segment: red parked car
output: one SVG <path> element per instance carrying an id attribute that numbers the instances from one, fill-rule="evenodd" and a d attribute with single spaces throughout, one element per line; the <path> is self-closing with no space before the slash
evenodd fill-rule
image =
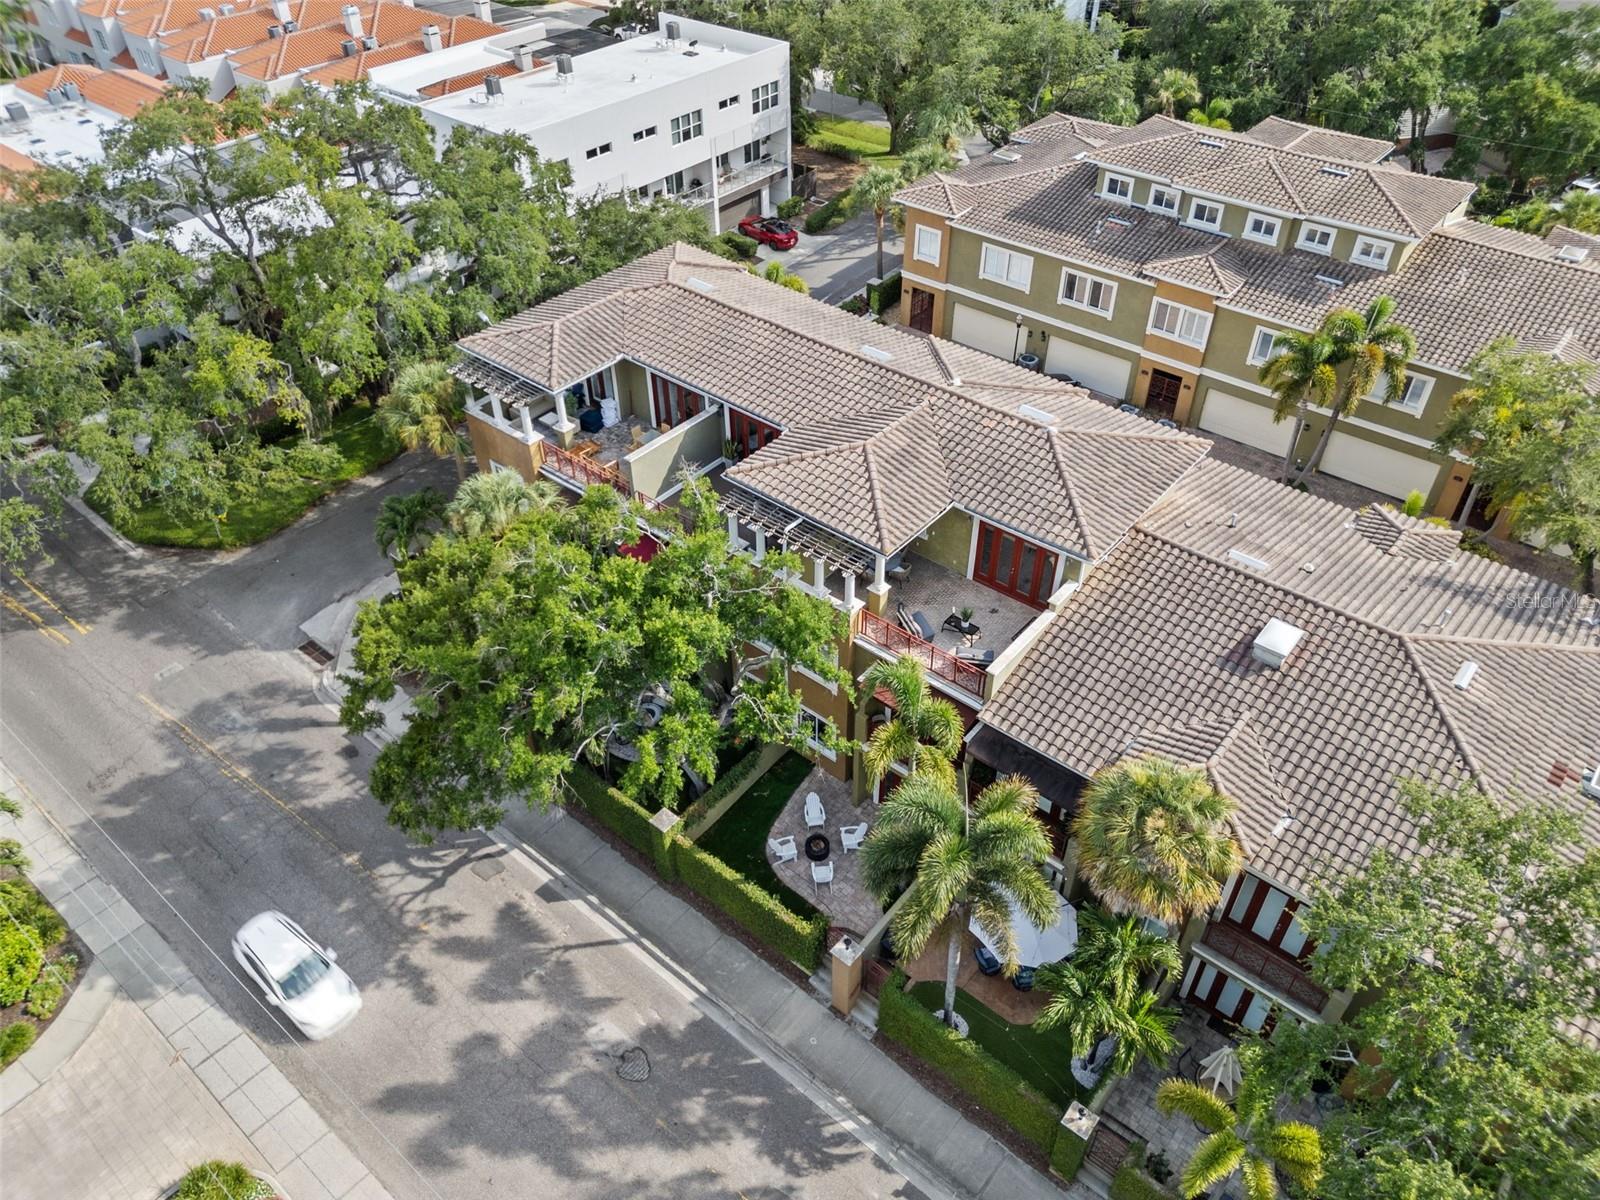
<path id="1" fill-rule="evenodd" d="M 798 232 L 786 221 L 776 218 L 765 218 L 751 215 L 741 220 L 737 228 L 740 233 L 779 250 L 788 250 L 794 248 L 798 241 Z"/>

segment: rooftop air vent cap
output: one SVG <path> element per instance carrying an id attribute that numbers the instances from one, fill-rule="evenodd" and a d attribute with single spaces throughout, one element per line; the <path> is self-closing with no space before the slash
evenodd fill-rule
<path id="1" fill-rule="evenodd" d="M 1469 688 L 1480 669 L 1480 663 L 1469 659 L 1462 663 L 1452 680 L 1452 684 L 1456 689 L 1464 691 Z"/>
<path id="2" fill-rule="evenodd" d="M 1306 636 L 1304 630 L 1278 618 L 1271 618 L 1253 641 L 1251 652 L 1256 661 L 1274 669 L 1280 669 Z"/>

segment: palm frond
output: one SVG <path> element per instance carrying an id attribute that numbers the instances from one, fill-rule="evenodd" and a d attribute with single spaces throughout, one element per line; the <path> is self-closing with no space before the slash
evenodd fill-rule
<path id="1" fill-rule="evenodd" d="M 1285 1122 L 1270 1129 L 1261 1138 L 1261 1150 L 1300 1186 L 1310 1189 L 1315 1187 L 1323 1174 L 1324 1154 L 1320 1132 L 1310 1125 L 1299 1122 Z"/>
<path id="2" fill-rule="evenodd" d="M 1276 1181 L 1271 1166 L 1263 1160 L 1247 1156 L 1240 1169 L 1242 1177 L 1246 1200 L 1274 1200 L 1278 1192 Z"/>
<path id="3" fill-rule="evenodd" d="M 1234 1127 L 1236 1118 L 1232 1109 L 1207 1089 L 1183 1078 L 1170 1078 L 1159 1084 L 1156 1095 L 1156 1107 L 1164 1116 L 1177 1112 L 1215 1132 L 1229 1130 Z"/>
<path id="4" fill-rule="evenodd" d="M 1225 1129 L 1209 1135 L 1193 1152 L 1181 1175 L 1182 1192 L 1187 1197 L 1198 1196 L 1233 1173 L 1245 1158 L 1246 1147 L 1233 1131 Z"/>

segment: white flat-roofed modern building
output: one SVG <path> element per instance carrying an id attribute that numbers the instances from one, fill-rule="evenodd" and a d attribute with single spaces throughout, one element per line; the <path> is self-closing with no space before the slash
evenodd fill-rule
<path id="1" fill-rule="evenodd" d="M 370 70 L 369 77 L 378 92 L 416 104 L 442 144 L 457 125 L 527 136 L 544 158 L 569 163 L 575 194 L 632 192 L 642 197 L 666 193 L 703 210 L 714 232 L 730 231 L 746 214 L 767 213 L 790 194 L 789 48 L 786 42 L 662 13 L 657 31 L 565 59 L 533 45 L 520 53 L 503 38 L 436 51 Z"/>

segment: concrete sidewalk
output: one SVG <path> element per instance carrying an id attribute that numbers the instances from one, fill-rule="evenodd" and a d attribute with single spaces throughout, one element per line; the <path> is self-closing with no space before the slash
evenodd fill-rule
<path id="1" fill-rule="evenodd" d="M 544 815 L 523 810 L 509 813 L 502 827 L 606 910 L 613 920 L 678 974 L 824 1090 L 839 1106 L 871 1124 L 890 1146 L 876 1150 L 892 1164 L 908 1159 L 918 1173 L 943 1180 L 950 1194 L 986 1200 L 1085 1200 L 1097 1194 L 1079 1183 L 1063 1185 L 1037 1172 L 1009 1149 L 935 1097 L 850 1025 L 836 1018 L 817 996 L 784 976 L 581 824 L 558 809 Z"/>
<path id="2" fill-rule="evenodd" d="M 6 1200 L 52 1200 L 64 1196 L 100 1196 L 146 1200 L 176 1182 L 186 1168 L 206 1159 L 235 1159 L 271 1172 L 295 1200 L 388 1200 L 388 1193 L 242 1029 L 229 1018 L 161 936 L 108 881 L 99 875 L 0 764 L 0 790 L 22 802 L 22 818 L 0 817 L 0 836 L 17 838 L 33 865 L 27 873 L 96 958 L 59 1017 L 30 1050 L 0 1075 L 0 1139 L 27 1152 L 6 1154 Z"/>

